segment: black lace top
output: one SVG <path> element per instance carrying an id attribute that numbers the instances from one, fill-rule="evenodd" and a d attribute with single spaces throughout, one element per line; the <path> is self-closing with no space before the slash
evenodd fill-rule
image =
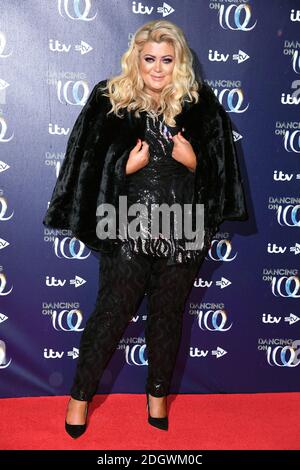
<path id="1" fill-rule="evenodd" d="M 149 163 L 136 172 L 126 176 L 126 190 L 128 209 L 132 203 L 143 203 L 148 209 L 146 226 L 140 227 L 143 237 L 131 237 L 127 233 L 127 239 L 121 239 L 125 249 L 130 253 L 134 252 L 169 258 L 168 264 L 175 264 L 199 259 L 203 252 L 199 250 L 188 250 L 185 246 L 185 241 L 192 242 L 185 238 L 184 229 L 176 238 L 173 220 L 170 216 L 170 236 L 166 236 L 162 229 L 162 225 L 159 226 L 159 236 L 153 237 L 151 230 L 151 204 L 159 205 L 166 203 L 170 207 L 175 203 L 180 204 L 183 209 L 183 203 L 191 203 L 193 198 L 194 178 L 194 173 L 181 163 L 175 160 L 172 156 L 173 143 L 171 136 L 177 134 L 181 129 L 174 127 L 167 126 L 162 119 L 162 114 L 157 119 L 147 114 L 146 119 L 147 125 L 145 139 L 149 145 Z M 138 216 L 127 217 L 129 222 Z"/>

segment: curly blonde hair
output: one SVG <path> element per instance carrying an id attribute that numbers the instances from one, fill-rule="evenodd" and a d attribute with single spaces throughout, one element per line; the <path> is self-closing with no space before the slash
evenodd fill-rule
<path id="1" fill-rule="evenodd" d="M 162 20 L 153 20 L 142 25 L 135 33 L 133 37 L 129 48 L 122 56 L 121 61 L 122 73 L 108 80 L 105 88 L 100 88 L 100 92 L 108 91 L 103 95 L 109 97 L 112 107 L 108 113 L 114 112 L 119 117 L 123 117 L 120 113 L 121 109 L 125 108 L 129 111 L 135 111 L 135 117 L 140 117 L 140 112 L 145 111 L 151 115 L 156 117 L 161 113 L 167 125 L 172 126 L 176 125 L 174 117 L 182 111 L 182 106 L 185 99 L 190 103 L 194 99 L 196 103 L 200 100 L 198 91 L 201 85 L 197 80 L 193 68 L 193 57 L 188 45 L 183 31 L 176 25 L 170 21 Z M 144 90 L 144 82 L 139 71 L 139 55 L 145 43 L 149 41 L 161 42 L 165 41 L 173 44 L 175 55 L 175 62 L 172 77 L 172 83 L 166 85 L 161 92 L 157 108 L 153 110 L 153 101 L 151 95 Z"/>

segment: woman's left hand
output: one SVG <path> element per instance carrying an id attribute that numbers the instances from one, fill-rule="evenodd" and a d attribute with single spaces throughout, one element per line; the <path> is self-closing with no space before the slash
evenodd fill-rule
<path id="1" fill-rule="evenodd" d="M 179 162 L 183 164 L 190 170 L 194 172 L 197 164 L 197 159 L 192 147 L 189 141 L 182 136 L 181 131 L 173 137 L 174 147 L 173 145 L 172 157 Z"/>

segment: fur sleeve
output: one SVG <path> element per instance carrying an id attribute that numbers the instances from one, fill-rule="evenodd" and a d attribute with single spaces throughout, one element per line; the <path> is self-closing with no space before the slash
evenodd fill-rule
<path id="1" fill-rule="evenodd" d="M 78 230 L 79 219 L 78 208 L 79 208 L 78 201 L 85 191 L 85 197 L 87 213 L 89 212 L 88 201 L 97 193 L 101 171 L 101 161 L 97 162 L 95 157 L 97 144 L 101 138 L 101 130 L 97 116 L 100 112 L 101 108 L 98 86 L 104 82 L 100 82 L 95 85 L 77 118 L 70 133 L 67 143 L 65 156 L 58 175 L 51 197 L 49 206 L 43 219 L 43 224 L 53 228 Z M 86 217 L 79 221 L 85 223 Z"/>

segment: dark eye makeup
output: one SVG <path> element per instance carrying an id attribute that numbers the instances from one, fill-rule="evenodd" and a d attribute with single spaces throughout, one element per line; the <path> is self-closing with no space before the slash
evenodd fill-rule
<path id="1" fill-rule="evenodd" d="M 172 61 L 172 59 L 170 58 L 167 58 L 163 59 L 163 62 L 167 63 L 171 63 Z M 155 60 L 151 57 L 145 57 L 145 59 L 148 63 L 149 61 L 150 60 Z"/>

